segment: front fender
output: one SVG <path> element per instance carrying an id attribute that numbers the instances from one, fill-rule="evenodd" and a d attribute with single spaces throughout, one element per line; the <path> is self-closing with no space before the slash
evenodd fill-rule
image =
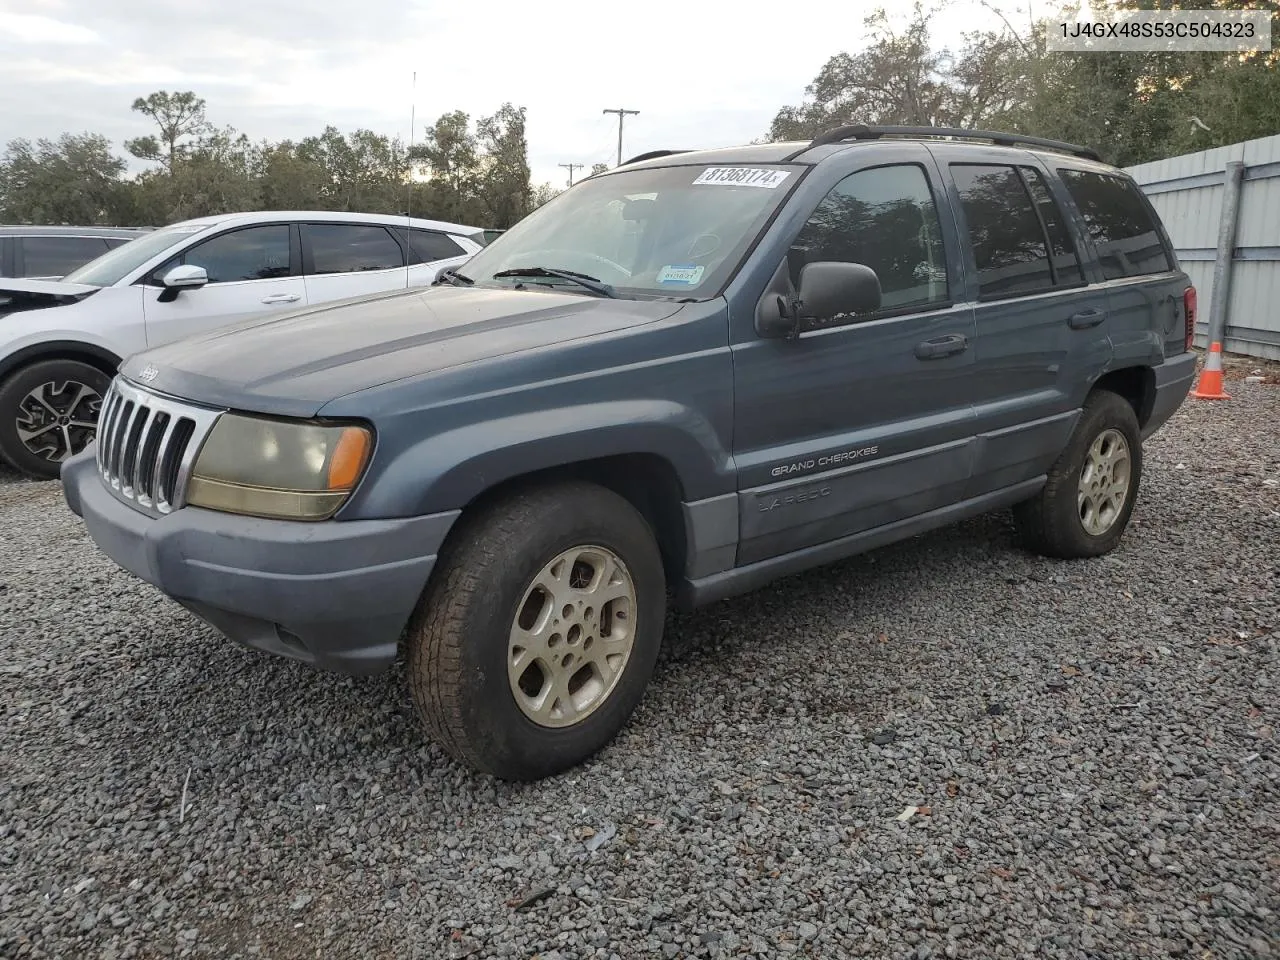
<path id="1" fill-rule="evenodd" d="M 147 347 L 142 312 L 140 288 L 105 288 L 76 303 L 13 314 L 0 320 L 0 370 L 10 370 L 42 354 L 82 352 L 105 359 L 112 358 L 117 362 Z"/>
<path id="2" fill-rule="evenodd" d="M 505 481 L 537 471 L 606 457 L 630 454 L 655 454 L 669 463 L 680 480 L 686 502 L 733 491 L 731 457 L 711 423 L 698 412 L 670 400 L 638 399 L 575 406 L 514 414 L 442 432 L 408 446 L 383 463 L 377 450 L 364 482 L 338 516 L 342 519 L 415 516 L 462 508 L 485 491 Z"/>

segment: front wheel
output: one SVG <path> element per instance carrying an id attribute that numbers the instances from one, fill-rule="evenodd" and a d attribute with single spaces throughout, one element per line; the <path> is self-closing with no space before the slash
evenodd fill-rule
<path id="1" fill-rule="evenodd" d="M 409 628 L 409 684 L 416 708 L 433 737 L 456 759 L 506 780 L 535 780 L 563 771 L 587 759 L 614 738 L 639 703 L 657 659 L 665 614 L 665 582 L 660 554 L 649 524 L 627 500 L 598 485 L 574 482 L 517 494 L 463 520 L 446 548 Z"/>
<path id="2" fill-rule="evenodd" d="M 1065 559 L 1096 557 L 1117 547 L 1132 513 L 1140 484 L 1142 465 L 1141 431 L 1133 408 L 1124 398 L 1102 389 L 1088 396 L 1076 427 L 1039 495 L 1014 507 L 1015 524 L 1022 541 L 1029 549 L 1046 556 Z"/>
<path id="3" fill-rule="evenodd" d="M 83 450 L 95 436 L 101 405 L 111 381 L 110 375 L 83 362 L 66 359 L 38 361 L 13 373 L 0 388 L 0 455 L 16 469 L 34 479 L 58 479 L 62 463 L 69 457 Z"/>

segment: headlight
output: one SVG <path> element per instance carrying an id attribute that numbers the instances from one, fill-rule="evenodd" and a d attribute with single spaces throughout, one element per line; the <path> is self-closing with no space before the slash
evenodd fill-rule
<path id="1" fill-rule="evenodd" d="M 298 520 L 322 520 L 332 516 L 349 496 L 364 470 L 372 445 L 372 432 L 361 426 L 326 426 L 224 414 L 218 419 L 198 455 L 188 487 L 187 500 L 189 504 L 232 513 Z"/>

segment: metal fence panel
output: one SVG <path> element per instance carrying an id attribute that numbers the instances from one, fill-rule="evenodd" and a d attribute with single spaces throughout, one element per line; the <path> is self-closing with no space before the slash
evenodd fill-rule
<path id="1" fill-rule="evenodd" d="M 1170 235 L 1180 261 L 1197 288 L 1200 309 L 1197 344 L 1205 346 L 1227 163 L 1238 160 L 1245 164 L 1236 231 L 1236 244 L 1229 265 L 1230 283 L 1223 348 L 1229 351 L 1280 360 L 1280 309 L 1276 306 L 1280 291 L 1280 135 L 1277 135 L 1126 168 L 1151 200 Z"/>

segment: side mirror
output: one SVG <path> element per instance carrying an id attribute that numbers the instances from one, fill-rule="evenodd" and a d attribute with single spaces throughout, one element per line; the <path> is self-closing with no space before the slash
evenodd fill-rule
<path id="1" fill-rule="evenodd" d="M 755 328 L 760 337 L 775 339 L 793 339 L 803 331 L 820 328 L 849 314 L 855 315 L 874 312 L 880 309 L 882 297 L 878 278 L 873 269 L 861 264 L 825 261 L 809 263 L 801 268 L 798 293 L 791 286 L 788 261 L 784 259 L 779 265 L 756 310 Z"/>
<path id="2" fill-rule="evenodd" d="M 207 271 L 203 267 L 195 265 L 179 265 L 174 267 L 162 276 L 161 281 L 164 288 L 158 298 L 159 302 L 171 302 L 176 299 L 180 292 L 185 289 L 198 289 L 208 283 Z"/>
<path id="3" fill-rule="evenodd" d="M 863 264 L 825 261 L 808 263 L 801 270 L 795 317 L 801 323 L 801 329 L 818 326 L 845 316 L 872 313 L 880 309 L 882 298 L 881 288 L 875 271 Z"/>
<path id="4" fill-rule="evenodd" d="M 170 289 L 190 289 L 202 287 L 208 283 L 208 277 L 205 268 L 197 265 L 179 265 L 171 269 L 163 276 L 161 281 L 164 287 Z"/>

